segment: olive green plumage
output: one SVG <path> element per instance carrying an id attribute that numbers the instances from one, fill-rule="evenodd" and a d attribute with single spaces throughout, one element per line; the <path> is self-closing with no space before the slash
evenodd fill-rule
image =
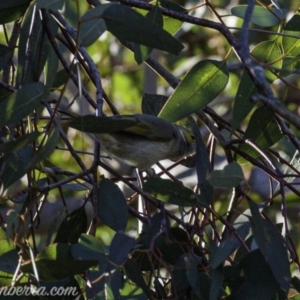
<path id="1" fill-rule="evenodd" d="M 106 117 L 97 117 L 93 115 L 77 116 L 73 113 L 62 112 L 73 117 L 68 123 L 69 126 L 85 132 L 92 133 L 100 142 L 101 148 L 105 150 L 110 155 L 119 158 L 132 166 L 142 170 L 146 170 L 159 161 L 165 159 L 169 159 L 175 161 L 194 153 L 196 148 L 194 136 L 192 130 L 186 127 L 174 124 L 156 116 L 144 114 L 120 115 Z"/>
<path id="2" fill-rule="evenodd" d="M 105 117 L 118 124 L 118 121 L 131 123 L 133 124 L 123 129 L 118 128 L 116 131 L 107 133 L 95 133 L 96 138 L 100 141 L 101 147 L 105 149 L 107 153 L 120 159 L 132 166 L 144 170 L 148 169 L 157 162 L 164 159 L 169 159 L 175 161 L 192 154 L 195 152 L 195 143 L 193 131 L 183 126 L 172 124 L 165 120 L 151 115 L 139 114 L 133 115 L 122 115 Z"/>

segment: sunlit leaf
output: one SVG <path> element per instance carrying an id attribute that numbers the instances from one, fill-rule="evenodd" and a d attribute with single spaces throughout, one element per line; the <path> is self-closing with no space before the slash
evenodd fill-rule
<path id="1" fill-rule="evenodd" d="M 282 68 L 282 62 L 283 62 L 281 57 L 282 55 L 281 50 L 277 42 L 275 41 L 264 41 L 256 46 L 251 52 L 251 54 L 255 59 L 264 64 L 266 64 L 270 67 L 274 67 L 278 69 Z M 265 75 L 269 82 L 272 82 L 278 77 L 272 73 L 272 72 L 266 69 L 265 71 Z"/>
<path id="2" fill-rule="evenodd" d="M 251 22 L 252 22 L 257 25 L 264 27 L 270 27 L 280 23 L 284 18 L 287 12 L 287 10 L 279 10 L 276 8 L 270 8 L 268 9 L 262 6 L 256 6 L 254 7 L 253 12 L 251 16 Z M 244 18 L 247 9 L 247 5 L 239 5 L 232 8 L 231 11 L 232 14 L 240 18 Z"/>
<path id="3" fill-rule="evenodd" d="M 212 60 L 203 60 L 196 64 L 186 75 L 170 97 L 158 116 L 167 120 L 173 122 L 188 116 L 209 103 L 213 100 L 223 91 L 227 84 L 228 80 L 228 70 L 225 62 L 221 62 Z"/>
<path id="4" fill-rule="evenodd" d="M 285 34 L 282 39 L 282 44 L 283 50 L 285 54 L 291 57 L 296 57 L 299 55 L 300 47 L 300 13 L 298 10 L 293 17 L 288 21 L 284 27 L 284 29 L 283 33 Z M 296 37 L 287 36 L 285 35 L 291 35 Z"/>

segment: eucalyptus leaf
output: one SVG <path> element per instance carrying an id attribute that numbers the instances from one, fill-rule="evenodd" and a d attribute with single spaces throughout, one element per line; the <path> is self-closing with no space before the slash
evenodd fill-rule
<path id="1" fill-rule="evenodd" d="M 278 69 L 282 67 L 283 62 L 281 49 L 279 45 L 276 40 L 274 41 L 265 41 L 257 45 L 256 46 L 251 52 L 251 54 L 255 59 L 264 64 L 267 64 L 270 68 L 274 67 Z M 270 83 L 274 81 L 277 77 L 271 70 L 266 69 L 265 71 L 265 75 L 268 80 Z"/>
<path id="2" fill-rule="evenodd" d="M 139 64 L 140 64 L 147 59 L 153 49 L 151 47 L 143 46 L 144 45 L 135 44 L 134 50 L 134 54 L 136 62 Z M 155 5 L 145 16 L 147 19 L 151 21 L 155 24 L 162 28 L 163 26 L 163 17 L 158 5 Z"/>
<path id="3" fill-rule="evenodd" d="M 46 9 L 57 10 L 62 9 L 65 2 L 65 0 L 38 0 L 36 1 L 37 9 L 42 9 L 42 8 Z"/>
<path id="4" fill-rule="evenodd" d="M 280 288 L 273 275 L 271 270 L 265 260 L 259 249 L 256 250 L 246 254 L 247 255 L 241 262 L 239 266 L 239 272 L 243 274 L 243 275 L 236 279 L 233 285 L 233 288 L 231 292 L 231 300 L 237 300 L 241 299 L 246 300 L 258 300 L 273 299 Z M 285 297 L 280 299 L 287 299 Z"/>
<path id="5" fill-rule="evenodd" d="M 155 48 L 178 55 L 183 48 L 183 45 L 170 34 L 154 23 L 127 6 L 111 3 L 113 4 L 103 4 L 95 8 L 93 8 L 99 12 L 99 17 L 104 19 L 108 30 L 120 40 L 127 40 L 150 47 Z M 138 28 L 133 24 L 139 24 Z"/>
<path id="6" fill-rule="evenodd" d="M 257 244 L 264 257 L 270 268 L 277 282 L 285 293 L 287 293 L 289 289 L 291 277 L 290 270 L 289 261 L 288 257 L 287 250 L 283 242 L 283 238 L 276 228 L 268 221 L 262 217 L 257 206 L 253 201 L 249 201 L 252 216 L 250 219 L 254 237 Z"/>
<path id="7" fill-rule="evenodd" d="M 235 251 L 241 246 L 241 240 L 245 239 L 249 233 L 251 225 L 248 217 L 246 216 L 248 212 L 246 211 L 237 218 L 232 224 L 235 231 L 231 233 L 228 229 L 225 235 L 224 234 L 221 242 L 215 250 L 211 252 L 210 262 L 213 269 L 217 269 L 220 265 L 225 263 L 226 259 L 228 259 L 233 253 Z"/>
<path id="8" fill-rule="evenodd" d="M 127 258 L 129 254 L 133 248 L 135 244 L 135 239 L 131 237 L 124 233 L 118 232 L 117 232 L 114 237 L 110 246 L 109 253 L 109 260 L 115 264 L 119 266 L 123 264 Z"/>
<path id="9" fill-rule="evenodd" d="M 81 17 L 81 25 L 79 31 L 79 37 L 81 44 L 81 45 L 86 47 L 94 43 L 107 29 L 104 19 L 98 17 L 99 13 L 98 9 L 91 9 Z"/>
<path id="10" fill-rule="evenodd" d="M 77 209 L 76 209 L 65 218 L 61 224 L 58 230 L 54 243 L 68 243 L 72 244 L 77 243 L 78 240 L 82 233 L 85 233 L 87 229 L 87 217 L 84 206 L 81 207 Z"/>
<path id="11" fill-rule="evenodd" d="M 176 182 L 166 179 L 158 178 L 154 177 L 150 177 L 144 185 L 144 190 L 151 195 L 157 199 L 164 202 L 180 206 L 195 206 L 200 204 L 200 199 L 199 195 L 195 194 L 191 189 L 187 188 Z"/>
<path id="12" fill-rule="evenodd" d="M 168 97 L 164 95 L 152 94 L 145 93 L 143 96 L 142 103 L 142 110 L 143 114 L 148 114 L 157 116 L 166 102 L 168 98 Z"/>
<path id="13" fill-rule="evenodd" d="M 2 168 L 4 163 L 4 173 L 3 171 L 4 176 L 1 178 L 5 190 L 7 188 L 25 175 L 29 170 L 32 165 L 31 163 L 34 156 L 34 151 L 32 147 L 28 145 L 26 145 L 18 151 L 11 153 L 8 158 L 3 159 L 0 159 L 0 165 Z"/>
<path id="14" fill-rule="evenodd" d="M 223 170 L 215 170 L 210 174 L 209 181 L 212 186 L 216 187 L 229 188 L 233 188 L 239 185 L 241 181 L 245 180 L 244 179 L 243 172 L 239 164 L 235 162 L 233 162 L 225 166 Z"/>
<path id="15" fill-rule="evenodd" d="M 150 300 L 151 297 L 151 293 L 150 290 L 143 277 L 143 275 L 137 263 L 132 259 L 128 259 L 125 263 L 124 266 L 124 270 L 127 277 L 138 286 L 143 290 Z"/>
<path id="16" fill-rule="evenodd" d="M 283 135 L 279 128 L 277 123 L 271 111 L 267 107 L 263 106 L 255 111 L 251 117 L 247 128 L 243 137 L 245 140 L 249 139 L 263 151 L 268 149 L 277 142 L 283 137 Z M 250 145 L 245 143 L 244 144 L 240 144 L 239 149 L 250 155 L 254 158 L 256 158 L 261 155 Z M 241 164 L 247 161 L 243 158 L 239 156 L 237 162 Z"/>
<path id="17" fill-rule="evenodd" d="M 16 20 L 23 16 L 27 9 L 30 4 L 31 0 L 12 0 L 8 1 L 1 1 L 0 4 L 0 24 L 5 24 Z"/>
<path id="18" fill-rule="evenodd" d="M 97 210 L 98 216 L 102 222 L 111 228 L 116 231 L 125 230 L 127 224 L 128 218 L 128 210 L 126 200 L 122 192 L 118 186 L 110 180 L 105 178 L 102 178 L 99 184 L 98 191 L 98 197 Z"/>
<path id="19" fill-rule="evenodd" d="M 12 94 L 6 99 L 0 102 L 0 127 L 8 126 L 15 123 L 19 122 L 23 118 L 30 114 L 35 109 L 39 107 L 41 100 L 45 93 L 45 86 L 41 83 L 27 83 L 20 89 Z"/>
<path id="20" fill-rule="evenodd" d="M 239 84 L 234 103 L 232 115 L 232 132 L 233 132 L 238 128 L 241 123 L 254 107 L 255 103 L 251 101 L 251 99 L 254 95 L 258 94 L 258 91 L 256 87 L 246 71 L 244 71 Z"/>
<path id="21" fill-rule="evenodd" d="M 41 147 L 35 156 L 32 162 L 30 163 L 33 165 L 35 165 L 43 160 L 47 159 L 52 153 L 57 145 L 60 136 L 59 127 L 58 125 L 56 128 L 49 133 L 48 139 L 46 143 Z"/>
<path id="22" fill-rule="evenodd" d="M 279 10 L 276 8 L 268 8 L 261 6 L 256 6 L 255 5 L 251 16 L 251 22 L 252 22 L 257 25 L 264 27 L 270 27 L 279 24 L 285 17 L 288 11 L 286 10 Z M 231 13 L 236 16 L 243 19 L 245 15 L 248 6 L 246 5 L 239 5 L 237 6 L 236 6 L 231 9 Z"/>
<path id="23" fill-rule="evenodd" d="M 34 141 L 38 138 L 41 133 L 36 131 L 26 134 L 23 135 L 15 139 L 16 140 L 9 141 L 5 143 L 0 146 L 0 152 L 9 153 L 18 151 L 25 146 Z"/>
<path id="24" fill-rule="evenodd" d="M 227 84 L 228 80 L 228 70 L 225 62 L 221 62 L 213 60 L 203 60 L 193 66 L 191 70 L 186 75 L 170 97 L 160 112 L 159 117 L 167 120 L 170 122 L 174 122 L 188 116 L 202 108 L 213 100 L 223 91 Z"/>
<path id="25" fill-rule="evenodd" d="M 283 35 L 282 40 L 282 44 L 283 50 L 286 56 L 295 57 L 299 56 L 300 46 L 300 25 L 299 27 L 300 19 L 300 14 L 299 9 L 294 15 L 286 24 L 283 29 L 284 29 L 283 32 L 285 35 Z M 287 35 L 291 35 L 295 37 L 288 36 Z"/>
<path id="26" fill-rule="evenodd" d="M 35 260 L 35 263 L 39 272 L 40 280 L 51 281 L 61 279 L 80 274 L 97 264 L 97 260 L 75 260 L 71 255 L 71 246 L 65 243 L 61 243 L 57 244 L 52 244 L 42 250 Z M 27 273 L 33 273 L 32 261 L 28 261 L 21 266 L 22 272 Z"/>
<path id="27" fill-rule="evenodd" d="M 6 65 L 12 57 L 13 53 L 13 50 L 8 47 L 4 45 L 0 44 L 0 70 L 2 70 Z"/>

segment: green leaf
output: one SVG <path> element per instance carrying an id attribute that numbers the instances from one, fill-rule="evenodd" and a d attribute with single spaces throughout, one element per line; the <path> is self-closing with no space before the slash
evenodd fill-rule
<path id="1" fill-rule="evenodd" d="M 54 83 L 56 78 L 54 75 L 57 72 L 59 64 L 59 61 L 55 51 L 52 46 L 48 43 L 47 44 L 45 47 L 47 52 L 47 57 L 45 67 L 45 84 L 49 90 L 51 89 Z"/>
<path id="2" fill-rule="evenodd" d="M 168 221 L 168 219 L 161 213 L 155 213 L 151 218 L 149 223 L 144 223 L 142 227 L 142 231 L 139 237 L 140 241 L 144 248 L 149 249 L 151 246 L 151 249 L 155 249 L 163 243 L 165 238 L 161 235 L 157 234 L 161 231 L 162 224 L 168 223 Z M 165 225 L 167 227 L 168 227 L 169 223 L 167 226 Z"/>
<path id="3" fill-rule="evenodd" d="M 2 168 L 5 163 L 4 168 L 5 166 L 4 172 L 5 176 L 2 179 L 2 183 L 5 190 L 7 188 L 21 178 L 27 173 L 31 166 L 31 162 L 34 156 L 34 151 L 32 147 L 28 145 L 16 152 L 11 153 L 7 160 L 5 158 L 4 160 L 0 159 L 0 165 Z"/>
<path id="4" fill-rule="evenodd" d="M 0 4 L 0 24 L 5 24 L 16 20 L 23 16 L 27 9 L 30 4 L 31 0 L 12 0 L 8 1 L 1 1 Z"/>
<path id="5" fill-rule="evenodd" d="M 42 9 L 42 8 L 54 10 L 58 10 L 62 9 L 65 3 L 65 0 L 38 0 L 36 1 L 37 9 Z"/>
<path id="6" fill-rule="evenodd" d="M 48 159 L 49 157 L 52 153 L 57 145 L 60 136 L 59 127 L 58 125 L 53 131 L 49 134 L 47 142 L 42 146 L 35 156 L 31 164 L 33 166 L 42 161 L 45 159 Z"/>
<path id="7" fill-rule="evenodd" d="M 0 127 L 8 126 L 18 122 L 23 118 L 30 114 L 35 109 L 40 105 L 40 102 L 45 92 L 45 86 L 40 83 L 30 83 L 25 85 L 16 92 L 12 94 L 6 99 L 0 102 Z"/>
<path id="8" fill-rule="evenodd" d="M 4 45 L 0 44 L 0 70 L 2 70 L 6 65 L 12 57 L 13 53 L 13 50 L 8 47 Z"/>
<path id="9" fill-rule="evenodd" d="M 201 258 L 196 256 L 195 254 L 186 254 L 184 257 L 186 274 L 189 284 L 191 287 L 195 295 L 201 299 L 209 299 L 209 293 L 210 283 L 211 281 L 209 277 L 203 272 L 199 272 L 198 268 L 198 265 L 201 265 Z"/>
<path id="10" fill-rule="evenodd" d="M 213 187 L 207 179 L 208 176 L 211 171 L 211 165 L 207 149 L 199 130 L 198 125 L 191 116 L 189 119 L 189 124 L 193 131 L 196 143 L 196 153 L 195 157 L 196 167 L 198 182 L 198 186 L 201 192 L 200 197 L 202 202 L 209 204 L 211 204 L 213 200 Z"/>
<path id="11" fill-rule="evenodd" d="M 185 187 L 179 183 L 166 179 L 159 178 L 155 177 L 150 177 L 144 185 L 144 191 L 150 194 L 157 199 L 164 202 L 171 204 L 182 206 L 194 206 L 198 205 L 200 201 L 200 197 L 196 194 L 190 189 Z"/>
<path id="12" fill-rule="evenodd" d="M 211 252 L 210 262 L 213 269 L 216 269 L 228 259 L 233 253 L 235 251 L 241 246 L 241 240 L 243 241 L 249 233 L 250 229 L 250 223 L 249 218 L 245 215 L 247 215 L 247 210 L 237 218 L 232 225 L 235 231 L 227 230 L 223 237 L 221 242 L 218 247 Z"/>
<path id="13" fill-rule="evenodd" d="M 82 234 L 79 239 L 78 243 L 71 246 L 71 253 L 73 258 L 79 260 L 96 260 L 103 265 L 105 265 L 108 261 L 108 256 L 105 250 L 105 248 L 103 244 L 96 238 L 90 235 L 84 234 Z"/>
<path id="14" fill-rule="evenodd" d="M 158 116 L 169 121 L 174 122 L 190 115 L 196 111 L 202 108 L 216 98 L 223 90 L 226 86 L 228 81 L 228 70 L 225 62 L 221 62 L 212 60 L 204 60 L 196 64 L 186 75 L 170 97 Z"/>
<path id="15" fill-rule="evenodd" d="M 168 97 L 164 95 L 152 94 L 145 93 L 143 96 L 142 103 L 142 113 L 144 114 L 148 114 L 152 115 L 157 116 L 166 102 L 168 98 Z"/>
<path id="16" fill-rule="evenodd" d="M 64 219 L 59 228 L 56 237 L 54 241 L 54 243 L 67 243 L 72 244 L 77 243 L 78 240 L 82 233 L 86 232 L 87 228 L 87 217 L 84 206 L 80 207 L 81 208 L 76 209 Z"/>
<path id="17" fill-rule="evenodd" d="M 280 69 L 282 66 L 283 61 L 281 57 L 282 55 L 281 50 L 276 40 L 274 41 L 265 41 L 257 45 L 251 52 L 251 54 L 255 59 L 264 64 L 266 64 L 270 67 L 274 67 L 278 69 Z M 274 81 L 277 77 L 277 76 L 273 74 L 270 70 L 265 69 L 265 75 L 268 80 L 270 83 Z"/>
<path id="18" fill-rule="evenodd" d="M 79 38 L 81 45 L 86 47 L 92 45 L 107 29 L 104 19 L 98 17 L 99 15 L 99 9 L 91 9 L 81 17 L 81 24 L 79 32 Z"/>
<path id="19" fill-rule="evenodd" d="M 141 271 L 139 267 L 136 262 L 132 259 L 129 259 L 125 262 L 124 267 L 125 273 L 127 277 L 139 287 L 143 290 L 148 297 L 148 299 L 151 299 L 151 293 L 149 288 L 146 284 Z"/>
<path id="20" fill-rule="evenodd" d="M 164 15 L 163 16 L 163 29 L 173 35 L 180 29 L 183 23 L 181 20 L 174 19 L 171 17 Z M 149 2 L 155 6 L 158 2 L 159 7 L 162 7 L 167 9 L 171 11 L 179 12 L 182 14 L 187 14 L 188 12 L 185 8 L 177 4 L 177 3 L 166 0 L 160 0 L 159 2 L 155 1 Z M 133 9 L 144 16 L 148 13 L 148 10 L 138 8 Z"/>
<path id="21" fill-rule="evenodd" d="M 247 115 L 248 115 L 255 105 L 251 100 L 254 95 L 258 94 L 258 90 L 249 76 L 247 72 L 244 71 L 237 91 L 233 109 L 232 120 L 232 132 L 234 132 Z M 267 41 L 261 43 L 254 48 L 251 53 L 253 57 L 264 64 L 268 64 L 279 69 L 282 68 L 283 60 L 279 59 L 282 54 L 279 46 L 276 41 Z M 265 69 L 265 75 L 271 84 L 274 80 L 278 77 L 269 70 Z"/>
<path id="22" fill-rule="evenodd" d="M 110 180 L 105 178 L 102 178 L 99 184 L 98 192 L 97 214 L 101 221 L 105 224 L 111 228 L 116 231 L 125 230 L 127 224 L 128 218 L 128 210 L 126 200 L 122 192 L 118 186 Z"/>
<path id="23" fill-rule="evenodd" d="M 263 106 L 255 111 L 251 117 L 249 124 L 243 137 L 245 140 L 248 139 L 258 146 L 263 151 L 268 149 L 282 138 L 283 136 L 273 115 L 271 111 L 267 107 Z M 253 147 L 248 144 L 244 143 L 239 146 L 240 150 L 255 158 L 259 157 L 260 154 Z M 238 163 L 242 164 L 248 162 L 243 158 L 238 155 Z"/>
<path id="24" fill-rule="evenodd" d="M 153 48 L 137 44 L 135 44 L 134 51 L 134 56 L 137 63 L 140 64 L 147 59 L 153 49 Z M 152 22 L 162 28 L 163 26 L 163 17 L 158 5 L 154 5 L 151 10 L 146 13 L 145 17 Z"/>
<path id="25" fill-rule="evenodd" d="M 181 292 L 183 293 L 190 287 L 186 272 L 186 264 L 185 259 L 187 255 L 185 256 L 181 256 L 176 263 L 173 270 L 172 285 L 172 290 L 180 294 Z"/>
<path id="26" fill-rule="evenodd" d="M 0 152 L 9 153 L 18 151 L 22 148 L 27 145 L 31 142 L 36 140 L 41 133 L 36 131 L 23 135 L 14 140 L 6 142 L 0 146 Z"/>
<path id="27" fill-rule="evenodd" d="M 223 266 L 219 266 L 221 267 L 215 269 L 211 271 L 211 281 L 209 297 L 210 300 L 217 300 L 222 298 L 222 295 L 224 295 L 223 287 L 222 287 L 224 279 L 224 275 Z"/>
<path id="28" fill-rule="evenodd" d="M 250 217 L 251 225 L 254 237 L 256 242 L 266 261 L 271 269 L 274 276 L 277 282 L 283 290 L 287 293 L 289 289 L 291 277 L 290 270 L 289 261 L 283 237 L 281 235 L 276 228 L 272 224 L 262 217 L 257 206 L 253 201 L 249 201 L 250 210 L 251 210 L 252 217 Z"/>
<path id="29" fill-rule="evenodd" d="M 127 40 L 150 47 L 158 49 L 178 55 L 183 48 L 183 45 L 170 34 L 157 25 L 130 8 L 123 5 L 112 3 L 114 4 L 102 4 L 93 9 L 98 11 L 99 15 L 98 16 L 104 19 L 108 30 L 119 39 L 122 41 Z M 138 27 L 135 25 L 138 24 Z"/>
<path id="30" fill-rule="evenodd" d="M 63 244 L 53 244 L 44 249 L 37 257 L 35 261 L 39 275 L 41 280 L 51 281 L 52 280 L 56 280 L 73 276 L 76 274 L 80 274 L 98 263 L 96 260 L 77 260 L 73 259 L 70 252 L 71 246 L 65 243 Z M 31 260 L 22 265 L 21 270 L 26 273 L 33 273 L 33 270 Z"/>
<path id="31" fill-rule="evenodd" d="M 69 79 L 69 75 L 65 69 L 61 69 L 63 70 L 58 71 L 55 76 L 54 79 L 54 81 L 52 87 L 54 88 L 58 88 L 63 85 L 67 83 L 65 82 Z"/>
<path id="32" fill-rule="evenodd" d="M 244 274 L 238 278 L 234 283 L 231 295 L 231 299 L 235 300 L 239 299 L 248 300 L 257 300 L 274 299 L 276 293 L 279 289 L 279 286 L 276 281 L 269 267 L 260 251 L 261 250 L 256 250 L 247 254 L 247 255 L 241 262 L 239 266 L 239 273 Z"/>
<path id="33" fill-rule="evenodd" d="M 22 86 L 26 83 L 38 82 L 40 79 L 46 62 L 49 49 L 49 41 L 47 35 L 44 34 L 44 28 L 42 24 L 41 18 L 37 18 L 33 15 L 35 12 L 34 7 L 36 6 L 31 5 L 28 10 L 22 24 L 18 46 L 18 63 L 16 83 L 16 87 Z M 56 32 L 55 32 L 52 27 L 54 24 L 57 32 L 58 27 L 56 23 L 52 21 L 52 17 L 50 17 L 49 28 L 55 37 Z M 31 40 L 31 48 L 28 52 L 28 39 L 29 35 Z M 32 22 L 33 18 L 35 20 L 34 25 L 34 29 L 32 29 Z"/>
<path id="34" fill-rule="evenodd" d="M 283 50 L 285 55 L 287 55 L 291 57 L 296 57 L 299 55 L 300 47 L 300 13 L 298 10 L 297 12 L 286 24 L 284 28 L 283 33 L 287 35 L 293 35 L 296 37 L 283 36 L 282 40 L 282 44 Z"/>
<path id="35" fill-rule="evenodd" d="M 214 170 L 210 175 L 209 180 L 210 184 L 216 187 L 229 188 L 233 188 L 239 185 L 242 180 L 244 180 L 243 172 L 241 167 L 240 166 L 237 162 L 233 162 L 229 164 L 222 170 Z"/>
<path id="36" fill-rule="evenodd" d="M 168 31 L 170 34 L 174 35 L 181 27 L 183 23 L 181 20 L 174 19 L 171 17 L 167 16 L 163 16 L 163 26 L 164 30 Z M 173 2 L 166 0 L 159 0 L 159 5 L 162 7 L 172 11 L 178 12 L 182 14 L 188 14 L 188 11 L 183 7 L 179 5 L 175 2 Z"/>
<path id="37" fill-rule="evenodd" d="M 135 244 L 135 239 L 122 232 L 117 232 L 114 237 L 110 246 L 109 251 L 109 260 L 114 264 L 119 266 L 123 264 L 127 258 L 129 254 L 133 248 Z"/>
<path id="38" fill-rule="evenodd" d="M 13 237 L 13 234 L 12 234 L 17 227 L 18 229 L 20 219 L 19 216 L 18 212 L 12 209 L 11 209 L 7 212 L 7 216 L 6 235 L 8 241 L 11 238 L 9 237 Z"/>
<path id="39" fill-rule="evenodd" d="M 18 250 L 15 246 L 12 240 L 8 239 L 6 234 L 1 227 L 0 232 L 0 245 L 1 243 L 0 252 L 0 284 L 2 287 L 7 285 L 7 286 L 11 285 L 13 275 L 15 272 L 17 268 L 19 261 L 19 257 Z"/>
<path id="40" fill-rule="evenodd" d="M 258 94 L 258 91 L 256 87 L 246 71 L 244 71 L 239 84 L 238 90 L 236 94 L 233 110 L 232 115 L 232 132 L 234 132 L 239 126 L 244 119 L 250 112 L 254 107 L 255 103 L 251 101 L 251 99 L 254 95 Z"/>
<path id="41" fill-rule="evenodd" d="M 262 6 L 254 6 L 253 12 L 251 16 L 251 22 L 257 25 L 264 27 L 270 27 L 279 24 L 285 17 L 288 11 L 286 10 L 281 10 L 281 11 L 276 8 L 268 8 L 268 9 Z M 231 11 L 232 14 L 240 18 L 244 19 L 245 14 L 248 6 L 246 5 L 239 5 L 232 8 Z"/>

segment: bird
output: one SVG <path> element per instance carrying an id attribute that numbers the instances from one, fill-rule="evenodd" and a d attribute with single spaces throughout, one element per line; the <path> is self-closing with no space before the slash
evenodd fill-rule
<path id="1" fill-rule="evenodd" d="M 185 126 L 174 124 L 153 115 L 143 114 L 133 114 L 131 115 L 120 115 L 99 117 L 93 116 L 84 116 L 84 118 L 76 122 L 70 123 L 70 126 L 80 130 L 92 133 L 100 143 L 101 148 L 105 150 L 110 156 L 119 158 L 129 165 L 142 171 L 148 170 L 156 163 L 162 160 L 167 159 L 175 161 L 188 156 L 194 154 L 196 150 L 196 144 L 194 135 L 192 130 Z"/>

